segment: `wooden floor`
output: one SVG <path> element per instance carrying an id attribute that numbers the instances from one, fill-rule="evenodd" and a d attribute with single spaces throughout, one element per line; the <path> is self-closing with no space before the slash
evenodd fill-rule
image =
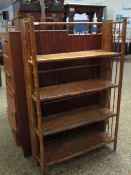
<path id="1" fill-rule="evenodd" d="M 62 84 L 54 86 L 50 86 L 42 88 L 40 88 L 40 100 L 43 101 L 55 100 L 57 99 L 69 97 L 79 95 L 86 93 L 94 92 L 104 90 L 109 88 L 113 88 L 118 86 L 109 81 L 99 80 L 86 80 L 84 81 L 79 81 L 71 83 Z M 33 98 L 35 101 L 35 98 L 33 94 Z"/>
<path id="2" fill-rule="evenodd" d="M 75 60 L 80 58 L 81 59 L 83 58 L 84 59 L 100 57 L 105 57 L 105 58 L 107 57 L 120 56 L 121 54 L 122 53 L 110 52 L 102 50 L 90 50 L 88 51 L 72 52 L 65 53 L 55 54 L 42 55 L 38 55 L 37 58 L 38 63 L 45 62 L 61 61 L 70 60 Z M 28 61 L 31 63 L 32 63 L 32 61 Z"/>

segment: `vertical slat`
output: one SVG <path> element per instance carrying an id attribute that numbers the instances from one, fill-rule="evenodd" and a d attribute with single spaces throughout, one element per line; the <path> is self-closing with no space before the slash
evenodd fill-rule
<path id="1" fill-rule="evenodd" d="M 41 112 L 40 99 L 39 87 L 38 70 L 37 59 L 36 44 L 35 35 L 34 22 L 33 17 L 29 17 L 29 27 L 30 39 L 31 49 L 31 53 L 33 65 L 33 71 L 34 81 L 34 85 L 36 101 L 36 108 L 38 123 L 39 140 L 40 148 L 40 162 L 42 174 L 44 174 L 45 170 L 45 165 L 44 154 L 44 150 L 43 133 L 43 128 Z"/>
<path id="2" fill-rule="evenodd" d="M 122 34 L 122 43 L 121 54 L 122 54 L 120 62 L 120 66 L 119 81 L 119 87 L 118 92 L 117 107 L 117 116 L 116 120 L 115 133 L 115 139 L 114 146 L 114 150 L 116 150 L 117 146 L 118 129 L 119 125 L 119 121 L 120 109 L 121 99 L 122 85 L 123 75 L 124 63 L 125 47 L 126 33 L 126 29 L 127 19 L 125 18 L 123 19 Z"/>
<path id="3" fill-rule="evenodd" d="M 116 40 L 116 23 L 114 24 L 114 28 L 113 35 L 114 33 L 113 44 L 114 44 L 113 47 L 114 53 L 115 51 L 116 44 L 115 46 L 116 42 L 115 44 Z"/>
<path id="4" fill-rule="evenodd" d="M 24 71 L 25 82 L 26 88 L 25 86 L 26 90 L 27 102 L 28 109 L 29 123 L 30 133 L 32 149 L 32 153 L 35 160 L 36 158 L 36 139 L 34 130 L 35 122 L 35 117 L 33 107 L 33 102 L 31 97 L 32 93 L 32 88 L 33 84 L 32 86 L 31 73 L 30 68 L 28 62 L 28 61 L 30 58 L 30 47 L 28 43 L 29 43 L 28 26 L 28 21 L 24 19 L 22 19 L 20 23 L 21 34 L 22 48 L 23 55 Z"/>
<path id="5" fill-rule="evenodd" d="M 113 37 L 112 32 L 112 21 L 110 20 L 106 21 L 104 21 L 102 27 L 102 41 L 101 48 L 104 50 L 108 51 L 112 51 L 112 41 Z"/>
<path id="6" fill-rule="evenodd" d="M 104 21 L 102 27 L 102 38 L 101 49 L 108 51 L 112 51 L 112 46 L 113 38 L 112 27 L 113 25 L 111 20 L 107 20 L 109 21 Z M 112 72 L 110 71 L 112 71 L 111 66 L 112 58 L 108 58 L 103 61 L 102 62 L 102 78 L 104 78 L 104 80 L 108 80 L 110 81 L 112 76 Z M 109 90 L 104 93 L 103 92 L 104 104 L 107 108 L 110 108 L 111 92 L 111 90 Z M 107 124 L 107 133 L 109 134 L 110 127 L 110 123 L 108 119 L 107 123 L 105 123 L 105 125 Z"/>

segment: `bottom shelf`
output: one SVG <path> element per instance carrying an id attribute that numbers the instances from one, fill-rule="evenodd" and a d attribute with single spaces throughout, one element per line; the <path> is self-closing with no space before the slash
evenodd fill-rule
<path id="1" fill-rule="evenodd" d="M 97 129 L 88 129 L 74 135 L 69 135 L 64 138 L 64 135 L 63 138 L 52 141 L 54 142 L 49 142 L 45 144 L 45 155 L 46 165 L 51 165 L 57 163 L 62 162 L 66 160 L 70 159 L 83 154 L 87 152 L 102 146 L 107 144 L 113 142 L 113 139 L 110 137 L 104 132 L 102 132 Z"/>

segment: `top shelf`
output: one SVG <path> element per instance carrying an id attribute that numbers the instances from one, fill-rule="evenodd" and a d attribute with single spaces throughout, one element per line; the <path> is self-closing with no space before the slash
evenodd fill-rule
<path id="1" fill-rule="evenodd" d="M 63 61 L 69 60 L 84 59 L 92 58 L 101 57 L 108 57 L 121 56 L 121 53 L 110 52 L 102 50 L 91 50 L 87 51 L 73 52 L 64 53 L 54 54 L 42 55 L 38 55 L 37 58 L 38 63 L 46 62 L 50 62 Z M 28 61 L 31 63 L 32 63 L 32 61 Z"/>

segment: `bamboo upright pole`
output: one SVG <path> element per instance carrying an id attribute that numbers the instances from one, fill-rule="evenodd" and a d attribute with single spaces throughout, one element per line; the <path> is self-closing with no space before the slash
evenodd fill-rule
<path id="1" fill-rule="evenodd" d="M 22 46 L 23 56 L 24 70 L 25 84 L 27 100 L 28 111 L 29 121 L 30 134 L 31 140 L 32 154 L 35 161 L 36 159 L 36 140 L 34 128 L 35 122 L 34 118 L 35 118 L 34 114 L 33 105 L 32 96 L 31 98 L 32 94 L 32 90 L 31 85 L 32 84 L 31 79 L 31 73 L 29 67 L 28 61 L 30 58 L 30 49 L 29 44 L 26 44 L 30 42 L 29 39 L 28 31 L 29 23 L 26 21 L 28 20 L 22 19 L 20 23 L 21 36 Z"/>
<path id="2" fill-rule="evenodd" d="M 39 85 L 38 71 L 37 58 L 36 44 L 34 43 L 36 43 L 35 36 L 34 21 L 33 17 L 29 17 L 29 29 L 30 37 L 31 51 L 33 66 L 34 85 L 35 90 L 36 104 L 36 108 L 38 124 L 38 128 L 39 136 L 38 134 L 39 139 L 40 155 L 40 162 L 42 175 L 44 174 L 45 170 L 44 152 L 44 148 L 43 133 L 43 128 L 41 112 L 40 100 Z"/>
<path id="3" fill-rule="evenodd" d="M 119 81 L 119 88 L 118 92 L 117 107 L 117 116 L 116 121 L 115 134 L 114 149 L 114 151 L 116 151 L 117 145 L 118 129 L 119 127 L 119 123 L 120 107 L 121 100 L 122 86 L 123 75 L 124 63 L 125 47 L 126 33 L 127 18 L 123 18 L 122 34 L 122 44 L 121 53 L 120 66 Z"/>

